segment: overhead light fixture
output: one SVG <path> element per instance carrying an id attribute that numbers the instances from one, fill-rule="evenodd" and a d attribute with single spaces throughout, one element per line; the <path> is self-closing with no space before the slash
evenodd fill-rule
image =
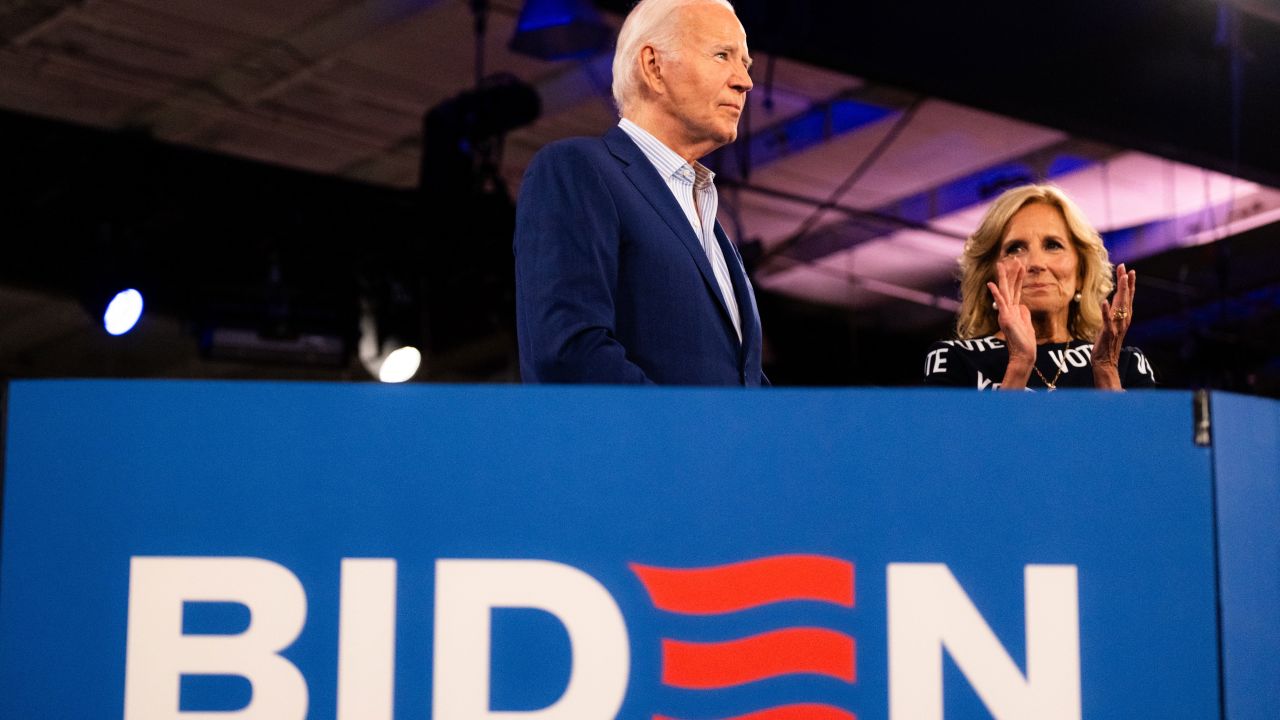
<path id="1" fill-rule="evenodd" d="M 96 229 L 85 250 L 79 257 L 78 299 L 91 320 L 99 322 L 110 336 L 120 336 L 129 333 L 138 323 L 143 313 L 145 303 L 140 287 L 151 287 L 128 242 L 133 239 L 127 232 L 122 238 L 112 223 L 102 222 Z"/>
<path id="2" fill-rule="evenodd" d="M 133 288 L 129 288 L 117 292 L 107 304 L 102 316 L 103 326 L 110 335 L 117 336 L 124 335 L 133 329 L 141 317 L 144 309 L 144 298 L 138 290 Z"/>
<path id="3" fill-rule="evenodd" d="M 211 323 L 198 329 L 199 347 L 203 355 L 209 359 L 251 363 L 265 363 L 297 366 L 338 368 L 347 366 L 350 360 L 349 343 L 345 338 L 336 334 L 316 333 L 300 333 L 287 337 L 274 337 L 264 334 L 259 327 L 241 327 Z"/>
<path id="4" fill-rule="evenodd" d="M 423 184 L 432 189 L 431 183 L 435 179 L 455 187 L 473 172 L 473 154 L 481 145 L 537 120 L 541 112 L 541 98 L 535 88 L 509 73 L 497 73 L 483 79 L 477 88 L 466 91 L 431 108 L 423 117 Z"/>
<path id="5" fill-rule="evenodd" d="M 587 57 L 606 49 L 613 36 L 613 29 L 604 23 L 599 14 L 588 0 L 526 0 L 518 21 L 516 31 L 509 45 L 513 51 L 544 60 L 558 60 Z"/>
<path id="6" fill-rule="evenodd" d="M 401 345 L 387 353 L 378 370 L 378 379 L 385 383 L 398 383 L 408 381 L 414 377 L 421 365 L 421 352 L 413 346 Z"/>
<path id="7" fill-rule="evenodd" d="M 421 351 L 406 337 L 394 331 L 392 325 L 399 325 L 385 315 L 379 319 L 370 303 L 366 301 L 361 303 L 360 332 L 357 350 L 360 362 L 371 376 L 385 383 L 401 383 L 412 379 L 420 369 L 422 358 Z"/>

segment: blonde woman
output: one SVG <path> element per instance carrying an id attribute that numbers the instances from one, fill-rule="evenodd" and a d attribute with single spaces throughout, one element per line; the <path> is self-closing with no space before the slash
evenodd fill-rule
<path id="1" fill-rule="evenodd" d="M 1101 238 L 1069 196 L 1050 185 L 1030 185 L 1007 190 L 991 205 L 975 233 L 966 241 L 961 261 L 961 307 L 958 314 L 955 339 L 934 343 L 926 357 L 925 384 L 973 387 L 987 389 L 1052 391 L 1063 387 L 1117 390 L 1155 385 L 1154 371 L 1140 350 L 1122 345 L 1132 319 L 1136 273 L 1120 264 L 1112 281 L 1112 266 Z"/>

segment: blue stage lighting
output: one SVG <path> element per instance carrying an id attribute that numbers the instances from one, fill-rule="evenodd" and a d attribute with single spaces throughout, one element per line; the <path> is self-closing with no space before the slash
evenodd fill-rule
<path id="1" fill-rule="evenodd" d="M 509 45 L 513 51 L 545 60 L 557 60 L 590 56 L 606 48 L 613 35 L 612 29 L 602 21 L 588 0 L 527 0 L 519 17 L 516 31 Z"/>
<path id="2" fill-rule="evenodd" d="M 108 333 L 114 336 L 123 335 L 133 329 L 142 315 L 144 304 L 143 296 L 138 290 L 130 288 L 117 293 L 108 304 L 103 316 L 103 324 Z"/>

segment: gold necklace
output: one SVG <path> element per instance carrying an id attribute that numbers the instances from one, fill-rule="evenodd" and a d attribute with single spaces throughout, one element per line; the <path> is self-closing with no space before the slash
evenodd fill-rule
<path id="1" fill-rule="evenodd" d="M 1049 392 L 1056 390 L 1056 385 L 1062 374 L 1066 362 L 1065 353 L 1070 350 L 1071 341 L 1069 338 L 1063 351 L 1063 355 L 1062 362 L 1058 364 L 1058 368 L 1057 372 L 1054 376 L 1052 381 L 1047 379 L 1037 366 L 1033 365 L 1033 369 L 1046 386 Z"/>

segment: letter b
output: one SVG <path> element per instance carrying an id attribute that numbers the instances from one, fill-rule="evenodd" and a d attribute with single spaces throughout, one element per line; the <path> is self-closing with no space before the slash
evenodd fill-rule
<path id="1" fill-rule="evenodd" d="M 225 558 L 135 557 L 131 559 L 125 682 L 125 720 L 300 720 L 307 715 L 308 693 L 304 678 L 294 665 L 278 654 L 295 640 L 305 623 L 307 601 L 301 584 L 289 570 L 271 561 L 253 558 Z M 225 712 L 180 712 L 180 680 L 183 675 L 239 675 L 249 680 L 253 689 L 252 701 L 241 710 Z M 183 635 L 184 602 L 238 602 L 250 608 L 250 625 L 243 633 L 232 635 Z"/>

